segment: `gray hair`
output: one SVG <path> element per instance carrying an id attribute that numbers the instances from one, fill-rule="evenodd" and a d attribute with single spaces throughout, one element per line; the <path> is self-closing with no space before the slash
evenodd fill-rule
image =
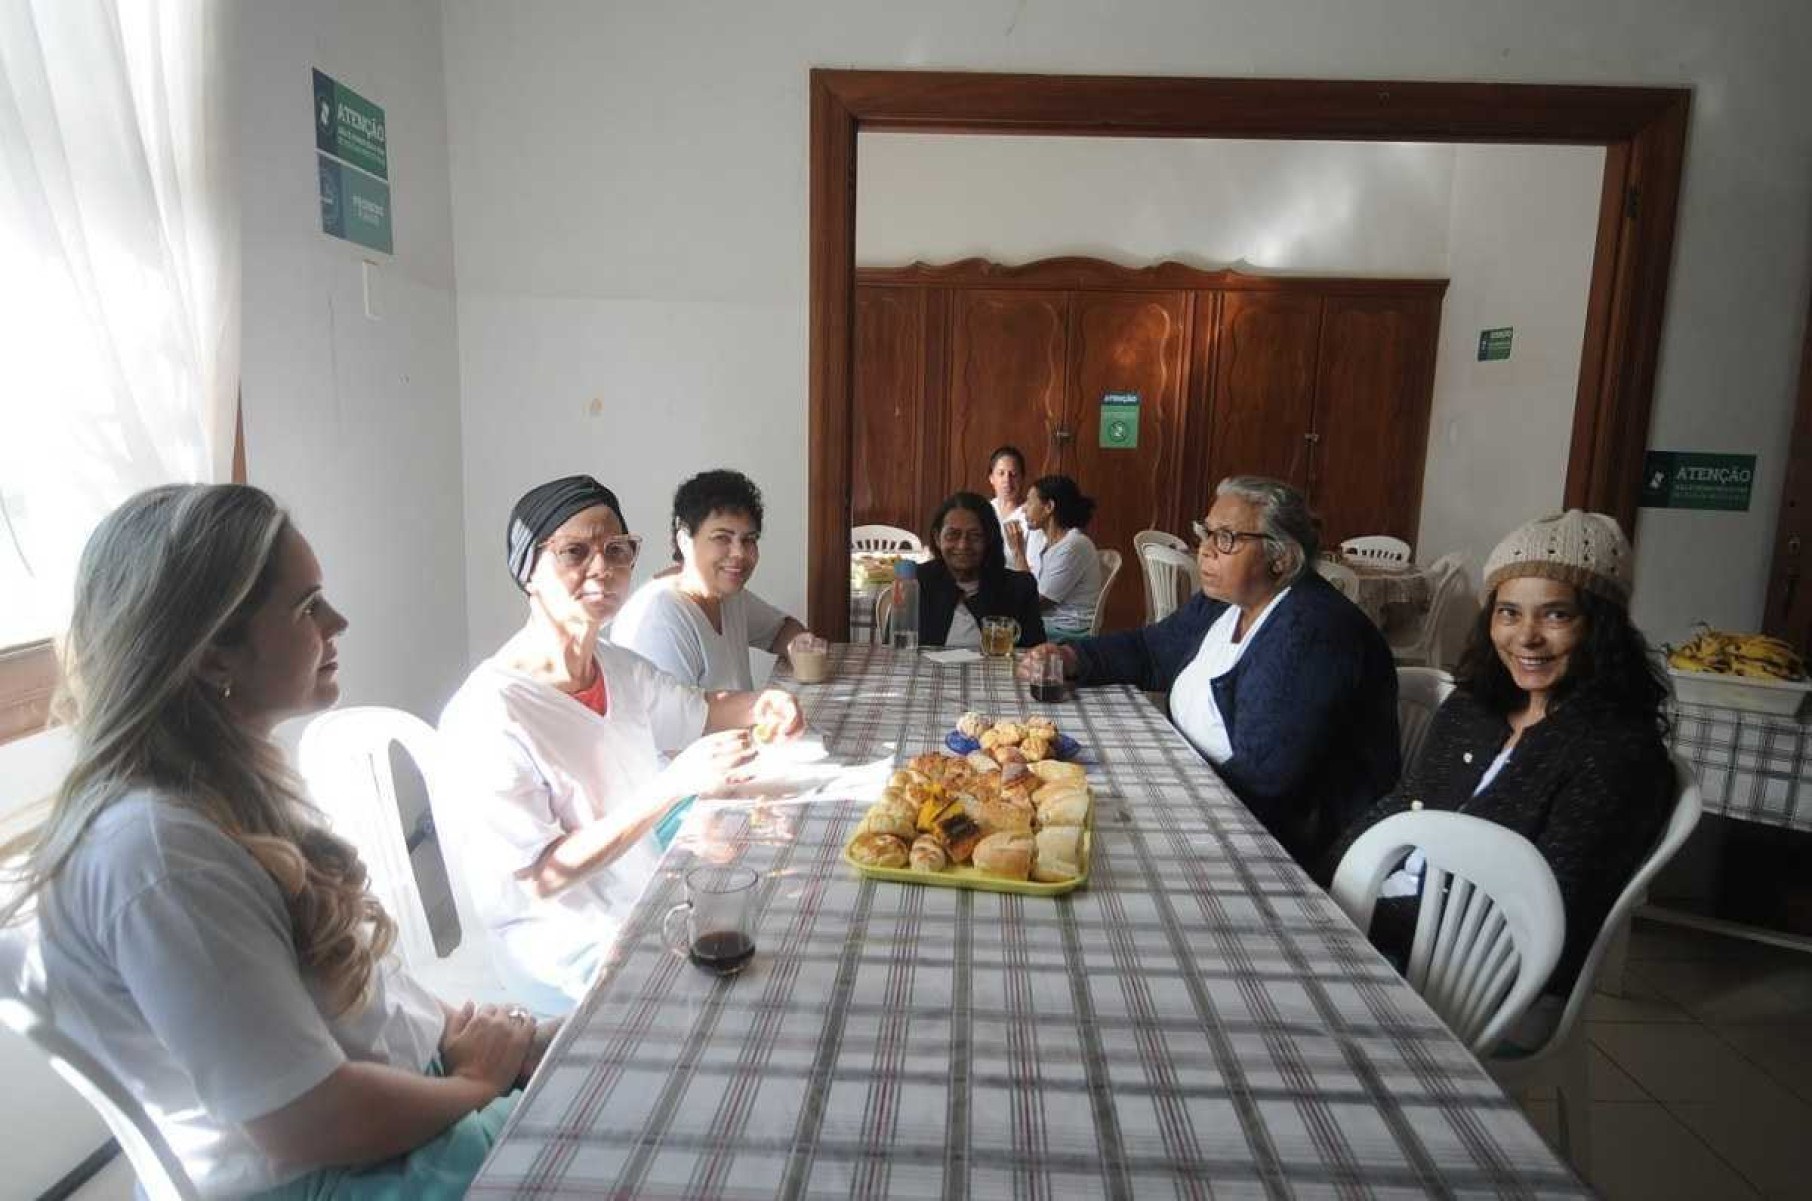
<path id="1" fill-rule="evenodd" d="M 1318 523 L 1301 492 L 1278 480 L 1256 476 L 1231 476 L 1222 480 L 1215 489 L 1215 496 L 1232 496 L 1254 505 L 1259 521 L 1259 532 L 1263 535 L 1267 561 L 1277 570 L 1281 586 L 1291 586 L 1303 576 L 1312 572 L 1319 553 Z"/>

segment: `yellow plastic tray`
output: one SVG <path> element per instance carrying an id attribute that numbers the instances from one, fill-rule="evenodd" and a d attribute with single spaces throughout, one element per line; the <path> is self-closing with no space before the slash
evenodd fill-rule
<path id="1" fill-rule="evenodd" d="M 1074 879 L 1060 882 L 1017 881 L 996 876 L 967 865 L 952 866 L 935 873 L 917 872 L 907 868 L 891 868 L 864 865 L 849 856 L 847 843 L 843 853 L 844 861 L 860 874 L 871 878 L 899 883 L 966 889 L 1044 897 L 1064 895 L 1084 885 L 1088 881 L 1092 854 L 1092 827 L 1083 829 L 1081 874 Z"/>

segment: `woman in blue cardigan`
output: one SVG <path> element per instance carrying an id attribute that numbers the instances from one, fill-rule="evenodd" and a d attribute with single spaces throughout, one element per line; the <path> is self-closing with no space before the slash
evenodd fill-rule
<path id="1" fill-rule="evenodd" d="M 1301 493 L 1281 482 L 1257 477 L 1232 477 L 1220 482 L 1208 519 L 1197 525 L 1201 593 L 1166 620 L 1137 630 L 1107 634 L 1062 647 L 1047 645 L 1027 656 L 1020 669 L 1027 678 L 1041 656 L 1058 655 L 1079 686 L 1130 682 L 1148 691 L 1168 691 L 1171 720 L 1299 863 L 1315 864 L 1345 825 L 1395 785 L 1399 771 L 1395 668 L 1388 645 L 1365 615 L 1314 571 L 1318 547 L 1315 522 Z"/>

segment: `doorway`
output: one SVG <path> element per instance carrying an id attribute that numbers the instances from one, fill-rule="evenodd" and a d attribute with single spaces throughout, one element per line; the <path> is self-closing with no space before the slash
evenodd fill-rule
<path id="1" fill-rule="evenodd" d="M 1565 494 L 1566 504 L 1611 512 L 1633 531 L 1671 250 L 1689 96 L 1686 90 L 1506 85 L 1050 76 L 818 70 L 811 82 L 810 440 L 808 603 L 812 627 L 836 637 L 846 635 L 853 387 L 851 344 L 854 308 L 856 139 L 858 131 L 1458 142 L 1566 143 L 1607 148 Z"/>

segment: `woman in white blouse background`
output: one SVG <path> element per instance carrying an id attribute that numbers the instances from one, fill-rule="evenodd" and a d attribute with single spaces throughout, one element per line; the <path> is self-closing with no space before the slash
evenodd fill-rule
<path id="1" fill-rule="evenodd" d="M 1029 534 L 1019 538 L 1009 533 L 1006 540 L 1012 569 L 1031 573 L 1036 578 L 1048 636 L 1060 642 L 1090 634 L 1103 585 L 1103 572 L 1097 547 L 1083 531 L 1094 514 L 1097 502 L 1083 494 L 1073 478 L 1052 474 L 1033 483 L 1027 493 L 1023 510 Z"/>
<path id="2" fill-rule="evenodd" d="M 687 479 L 674 494 L 672 519 L 674 554 L 681 570 L 649 581 L 629 598 L 610 626 L 610 640 L 641 655 L 681 682 L 704 689 L 748 690 L 754 687 L 749 650 L 760 649 L 783 657 L 792 639 L 806 631 L 803 624 L 761 598 L 749 586 L 759 564 L 764 509 L 760 490 L 747 476 L 732 470 L 712 470 Z"/>
<path id="3" fill-rule="evenodd" d="M 322 594 L 321 570 L 308 544 L 269 496 L 250 487 L 175 485 L 137 494 L 101 522 L 83 552 L 71 625 L 62 649 L 63 711 L 74 737 L 74 760 L 43 826 L 0 854 L 27 853 L 0 917 L 8 925 L 34 907 L 43 950 L 43 993 L 57 1026 L 127 1083 L 205 1196 L 459 1197 L 464 1193 L 537 1055 L 536 1027 L 524 1009 L 442 1005 L 388 956 L 396 925 L 366 888 L 366 870 L 353 848 L 322 826 L 270 734 L 277 721 L 327 708 L 339 696 L 337 637 L 348 625 Z"/>

